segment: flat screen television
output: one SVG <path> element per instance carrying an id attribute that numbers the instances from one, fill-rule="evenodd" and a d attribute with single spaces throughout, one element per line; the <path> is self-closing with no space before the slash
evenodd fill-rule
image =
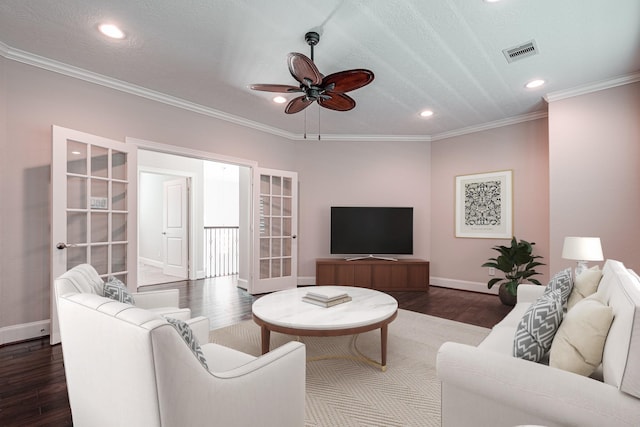
<path id="1" fill-rule="evenodd" d="M 413 207 L 331 207 L 331 229 L 330 250 L 331 254 L 358 255 L 392 255 L 413 254 Z"/>

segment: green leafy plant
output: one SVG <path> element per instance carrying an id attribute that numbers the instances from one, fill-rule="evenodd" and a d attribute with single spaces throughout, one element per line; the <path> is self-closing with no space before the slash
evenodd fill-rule
<path id="1" fill-rule="evenodd" d="M 499 245 L 492 248 L 501 254 L 495 258 L 489 258 L 489 261 L 483 264 L 482 267 L 492 267 L 505 273 L 505 278 L 492 278 L 487 284 L 489 289 L 496 284 L 500 283 L 504 283 L 507 290 L 512 296 L 516 296 L 518 285 L 526 281 L 539 285 L 542 285 L 538 280 L 531 277 L 542 273 L 535 271 L 535 267 L 540 266 L 544 264 L 535 260 L 542 258 L 542 256 L 533 255 L 533 248 L 534 242 L 528 242 L 524 240 L 518 241 L 514 236 L 511 241 L 511 246 L 507 246 Z"/>

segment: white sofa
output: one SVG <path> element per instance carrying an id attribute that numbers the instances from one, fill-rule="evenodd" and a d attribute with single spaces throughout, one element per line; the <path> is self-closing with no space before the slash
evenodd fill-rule
<path id="1" fill-rule="evenodd" d="M 74 426 L 100 427 L 129 426 L 134 427 L 233 426 L 299 427 L 304 425 L 305 383 L 305 346 L 298 342 L 290 342 L 258 358 L 212 343 L 200 343 L 208 370 L 200 361 L 176 329 L 163 317 L 149 311 L 93 294 L 72 292 L 60 295 L 58 304 L 65 372 Z"/>
<path id="2" fill-rule="evenodd" d="M 449 342 L 442 345 L 437 355 L 437 374 L 442 384 L 442 425 L 446 427 L 471 426 L 512 426 L 528 424 L 548 426 L 594 426 L 640 426 L 640 278 L 618 261 L 608 260 L 603 269 L 603 275 L 598 288 L 599 295 L 613 310 L 614 318 L 606 338 L 601 366 L 590 378 L 512 356 L 515 331 L 520 320 L 527 309 L 544 291 L 544 287 L 532 285 L 519 285 L 518 290 L 518 302 L 511 312 L 495 326 L 483 342 L 476 347 Z"/>
<path id="3" fill-rule="evenodd" d="M 192 318 L 190 308 L 179 308 L 179 291 L 175 289 L 166 289 L 131 293 L 137 307 L 149 310 L 157 314 L 187 321 L 199 341 L 208 342 L 210 327 L 208 318 L 201 316 Z M 52 317 L 52 335 L 58 335 L 57 302 L 59 296 L 69 293 L 87 293 L 103 296 L 103 290 L 104 282 L 93 266 L 86 264 L 81 264 L 72 268 L 54 280 L 55 301 Z M 53 345 L 58 342 L 57 337 L 51 341 Z"/>

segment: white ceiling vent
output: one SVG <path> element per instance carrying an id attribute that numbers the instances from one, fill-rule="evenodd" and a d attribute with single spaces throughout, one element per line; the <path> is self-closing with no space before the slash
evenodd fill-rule
<path id="1" fill-rule="evenodd" d="M 538 54 L 538 50 L 535 41 L 531 39 L 531 41 L 525 43 L 514 47 L 505 49 L 502 51 L 508 62 L 509 63 L 529 57 Z"/>

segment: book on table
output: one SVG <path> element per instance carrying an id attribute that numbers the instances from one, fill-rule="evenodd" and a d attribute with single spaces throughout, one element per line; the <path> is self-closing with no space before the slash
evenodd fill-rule
<path id="1" fill-rule="evenodd" d="M 324 300 L 313 297 L 308 295 L 302 296 L 302 301 L 313 304 L 323 307 L 329 307 L 337 305 L 343 303 L 353 300 L 350 296 L 345 294 L 345 295 L 341 297 L 328 300 Z"/>
<path id="2" fill-rule="evenodd" d="M 347 292 L 341 290 L 329 289 L 315 289 L 307 292 L 306 297 L 312 298 L 316 300 L 325 302 L 337 300 L 348 296 Z"/>

